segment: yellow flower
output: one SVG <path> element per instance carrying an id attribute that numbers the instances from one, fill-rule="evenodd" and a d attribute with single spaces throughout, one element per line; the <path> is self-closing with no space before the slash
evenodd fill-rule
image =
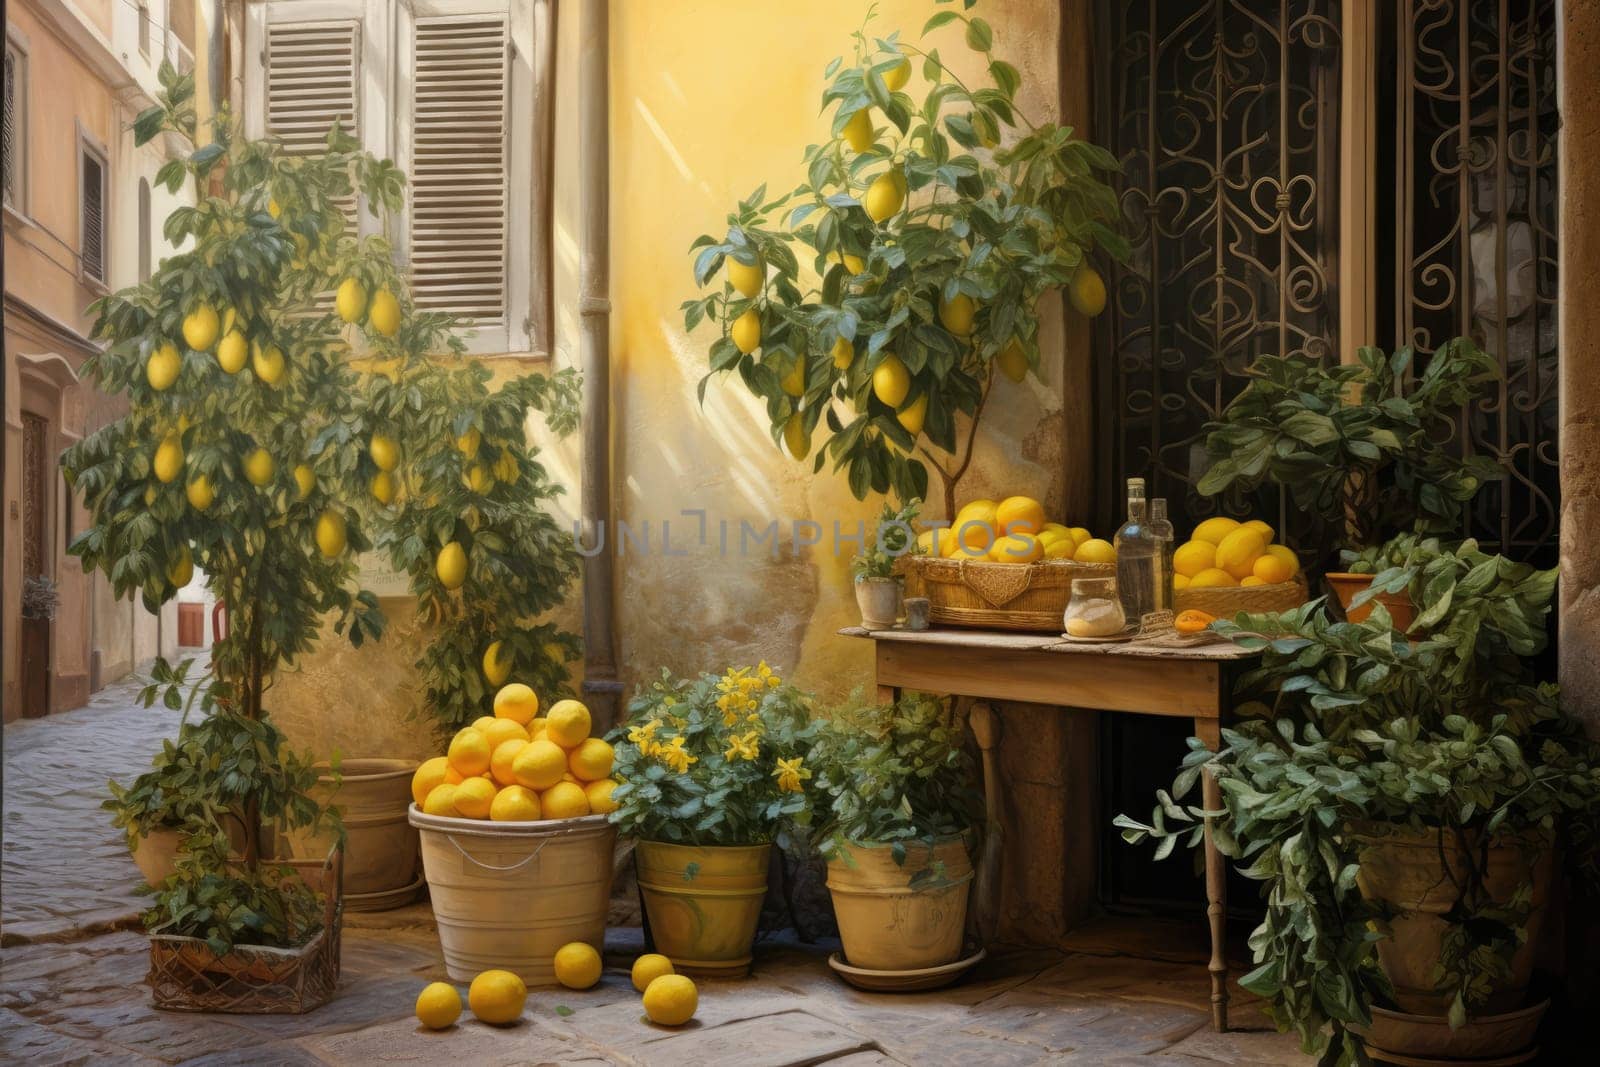
<path id="1" fill-rule="evenodd" d="M 691 764 L 698 762 L 698 758 L 684 749 L 685 739 L 680 736 L 672 738 L 670 744 L 656 744 L 653 756 L 675 773 L 685 774 Z"/>
<path id="2" fill-rule="evenodd" d="M 773 775 L 777 778 L 780 791 L 798 793 L 802 791 L 802 782 L 811 778 L 811 772 L 803 767 L 803 756 L 790 759 L 779 759 Z"/>
<path id="3" fill-rule="evenodd" d="M 637 725 L 631 728 L 626 736 L 629 741 L 641 747 L 641 751 L 648 755 L 648 746 L 651 741 L 656 730 L 660 725 L 660 720 L 652 719 L 641 726 Z"/>
<path id="4" fill-rule="evenodd" d="M 778 688 L 782 683 L 781 678 L 777 676 L 763 660 L 758 666 L 757 671 L 759 678 L 763 680 L 765 684 L 768 688 Z"/>
<path id="5" fill-rule="evenodd" d="M 748 760 L 754 760 L 759 758 L 759 744 L 758 735 L 754 730 L 741 735 L 729 736 L 729 746 L 724 755 L 727 760 L 731 761 L 737 758 Z"/>

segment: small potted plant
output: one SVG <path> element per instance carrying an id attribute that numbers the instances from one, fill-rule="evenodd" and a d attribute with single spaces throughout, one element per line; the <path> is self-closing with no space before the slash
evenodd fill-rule
<path id="1" fill-rule="evenodd" d="M 919 552 L 920 548 L 913 525 L 920 509 L 920 500 L 913 500 L 898 510 L 886 502 L 875 529 L 866 538 L 863 550 L 852 559 L 851 567 L 862 627 L 872 630 L 893 628 L 900 616 L 903 599 L 903 579 L 898 570 L 902 558 Z"/>
<path id="2" fill-rule="evenodd" d="M 872 971 L 901 972 L 947 965 L 960 958 L 973 870 L 969 855 L 980 808 L 973 767 L 963 744 L 963 731 L 950 721 L 943 701 L 911 694 L 891 706 L 852 705 L 839 710 L 825 725 L 813 750 L 818 797 L 814 813 L 815 841 L 828 866 L 828 881 L 847 964 Z"/>
<path id="3" fill-rule="evenodd" d="M 719 976 L 741 975 L 749 969 L 756 926 L 766 892 L 771 848 L 788 843 L 793 825 L 809 818 L 807 753 L 818 727 L 811 717 L 808 698 L 762 664 L 687 681 L 665 673 L 630 704 L 628 720 L 614 734 L 617 809 L 609 816 L 622 833 L 635 837 L 639 885 L 654 946 L 685 973 Z"/>

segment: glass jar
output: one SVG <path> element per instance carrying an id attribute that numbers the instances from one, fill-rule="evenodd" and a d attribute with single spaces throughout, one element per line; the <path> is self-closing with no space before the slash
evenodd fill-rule
<path id="1" fill-rule="evenodd" d="M 1116 579 L 1109 577 L 1073 579 L 1070 599 L 1064 615 L 1064 625 L 1067 636 L 1081 638 L 1100 638 L 1121 635 L 1127 628 L 1127 619 L 1118 595 Z"/>

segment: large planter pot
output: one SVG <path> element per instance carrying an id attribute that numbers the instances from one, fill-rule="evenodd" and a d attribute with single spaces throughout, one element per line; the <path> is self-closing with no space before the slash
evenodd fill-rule
<path id="1" fill-rule="evenodd" d="M 1436 991 L 1434 972 L 1441 955 L 1441 940 L 1448 926 L 1444 916 L 1455 904 L 1472 858 L 1448 833 L 1441 845 L 1438 835 L 1366 824 L 1355 829 L 1361 850 L 1358 886 L 1365 900 L 1384 903 L 1394 914 L 1389 921 L 1390 935 L 1376 943 L 1380 964 L 1393 988 L 1396 1002 L 1402 1012 L 1442 1017 L 1448 1012 L 1450 997 Z M 1506 904 L 1525 881 L 1533 881 L 1532 912 L 1527 923 L 1527 939 L 1511 960 L 1511 975 L 1478 1010 L 1483 1016 L 1511 1012 L 1524 1007 L 1553 872 L 1553 850 L 1537 838 L 1496 837 L 1479 856 L 1486 856 L 1485 887 L 1493 901 Z"/>
<path id="2" fill-rule="evenodd" d="M 1416 616 L 1416 609 L 1409 596 L 1403 594 L 1381 593 L 1356 607 L 1351 607 L 1353 599 L 1371 586 L 1373 575 L 1336 572 L 1330 572 L 1324 576 L 1343 609 L 1347 622 L 1358 623 L 1365 621 L 1371 613 L 1374 603 L 1382 603 L 1390 614 L 1394 628 L 1402 632 L 1408 631 Z"/>
<path id="3" fill-rule="evenodd" d="M 410 783 L 418 765 L 414 760 L 383 758 L 352 758 L 342 760 L 337 777 L 327 762 L 316 764 L 322 773 L 312 795 L 320 804 L 333 804 L 339 810 L 346 833 L 345 854 L 345 907 L 357 911 L 383 910 L 408 904 L 419 887 L 419 832 L 407 821 L 412 799 Z M 331 838 L 299 831 L 285 835 L 289 854 L 298 860 L 326 854 Z"/>
<path id="4" fill-rule="evenodd" d="M 1368 1055 L 1378 1062 L 1404 1064 L 1513 1064 L 1531 1061 L 1537 1054 L 1536 1032 L 1549 1003 L 1548 999 L 1514 1012 L 1475 1017 L 1459 1028 L 1451 1028 L 1443 1016 L 1410 1014 L 1373 1007 L 1371 1028 L 1357 1028 L 1365 1042 Z"/>
<path id="5" fill-rule="evenodd" d="M 158 885 L 176 872 L 176 861 L 183 838 L 182 830 L 174 828 L 159 828 L 131 838 L 130 847 L 133 860 L 149 885 Z M 234 856 L 243 856 L 245 838 L 243 823 L 236 816 L 224 816 Z"/>
<path id="6" fill-rule="evenodd" d="M 900 616 L 902 590 L 899 578 L 860 578 L 855 581 L 855 592 L 861 616 L 861 625 L 868 630 L 892 629 Z"/>
<path id="7" fill-rule="evenodd" d="M 940 966 L 959 959 L 973 873 L 964 837 L 952 836 L 925 846 L 911 844 L 903 865 L 896 862 L 890 845 L 850 844 L 828 863 L 828 881 L 846 959 L 852 967 L 880 971 L 901 971 Z M 935 864 L 942 865 L 932 878 L 913 888 L 912 880 Z"/>
<path id="8" fill-rule="evenodd" d="M 771 845 L 731 846 L 691 846 L 640 840 L 635 851 L 639 886 L 656 951 L 667 956 L 681 973 L 708 976 L 739 976 L 747 973 L 752 959 L 752 946 L 765 894 Z"/>

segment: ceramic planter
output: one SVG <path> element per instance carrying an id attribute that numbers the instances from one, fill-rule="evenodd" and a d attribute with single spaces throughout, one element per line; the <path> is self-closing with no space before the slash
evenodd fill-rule
<path id="1" fill-rule="evenodd" d="M 899 578 L 857 578 L 855 584 L 856 597 L 861 615 L 861 625 L 868 630 L 891 629 L 896 623 L 900 614 L 902 592 Z"/>
<path id="2" fill-rule="evenodd" d="M 852 967 L 875 971 L 904 971 L 942 966 L 960 958 L 973 870 L 963 836 L 950 836 L 927 845 L 909 844 L 905 864 L 896 863 L 890 845 L 848 844 L 828 863 L 828 880 L 846 960 Z M 943 871 L 926 884 L 912 887 L 913 878 L 936 862 Z"/>
<path id="3" fill-rule="evenodd" d="M 1416 616 L 1415 607 L 1407 595 L 1401 594 L 1381 593 L 1357 607 L 1350 606 L 1355 597 L 1370 587 L 1374 575 L 1339 572 L 1329 572 L 1324 576 L 1344 611 L 1346 619 L 1353 624 L 1363 622 L 1370 614 L 1374 603 L 1382 603 L 1389 612 L 1395 628 L 1403 633 L 1408 630 Z"/>
<path id="4" fill-rule="evenodd" d="M 410 780 L 418 765 L 415 760 L 383 758 L 351 758 L 342 760 L 337 780 L 328 763 L 318 763 L 319 781 L 311 795 L 321 804 L 333 804 L 339 809 L 346 834 L 344 886 L 346 908 L 360 911 L 384 910 L 408 904 L 420 886 L 418 831 L 408 823 L 408 811 L 412 803 Z M 286 835 L 289 854 L 296 858 L 312 858 L 326 854 L 332 839 L 298 831 Z"/>
<path id="5" fill-rule="evenodd" d="M 752 957 L 752 947 L 766 889 L 771 845 L 729 846 L 692 846 L 640 840 L 635 849 L 639 886 L 656 952 L 666 955 L 681 974 L 734 978 L 748 972 Z"/>

